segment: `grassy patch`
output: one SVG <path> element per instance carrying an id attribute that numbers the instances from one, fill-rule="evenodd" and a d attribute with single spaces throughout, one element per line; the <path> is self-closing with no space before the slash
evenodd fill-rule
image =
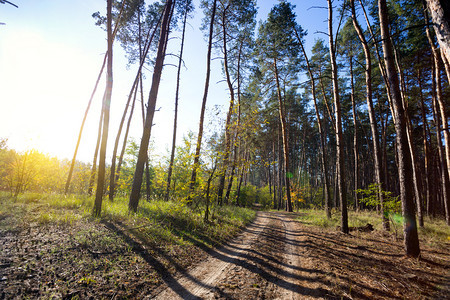
<path id="1" fill-rule="evenodd" d="M 450 227 L 445 224 L 445 220 L 425 218 L 425 224 L 424 228 L 419 228 L 419 237 L 421 241 L 433 246 L 450 242 Z M 341 218 L 339 211 L 333 211 L 331 219 L 327 220 L 324 210 L 309 209 L 300 210 L 300 215 L 297 219 L 306 225 L 322 227 L 326 229 L 331 229 L 335 230 L 337 226 L 340 226 Z M 349 227 L 356 227 L 363 226 L 369 223 L 373 225 L 375 229 L 380 231 L 382 230 L 381 215 L 374 211 L 362 211 L 358 212 L 350 211 L 348 213 Z M 401 222 L 401 216 L 396 215 L 390 217 L 391 221 L 391 228 L 393 232 L 397 232 L 397 236 L 401 237 L 403 229 Z"/>
<path id="2" fill-rule="evenodd" d="M 450 228 L 443 219 L 431 219 L 427 217 L 423 220 L 425 225 L 424 228 L 419 228 L 419 236 L 423 236 L 426 237 L 425 242 L 432 246 L 442 245 L 443 241 L 450 245 Z"/>
<path id="3" fill-rule="evenodd" d="M 29 224 L 33 223 L 42 226 L 53 224 L 67 226 L 74 225 L 76 221 L 82 219 L 93 222 L 109 222 L 118 223 L 124 229 L 134 235 L 147 244 L 157 245 L 163 242 L 176 245 L 196 244 L 200 243 L 208 246 L 212 246 L 223 242 L 235 234 L 244 226 L 253 220 L 256 212 L 248 209 L 229 206 L 215 207 L 209 223 L 203 222 L 203 207 L 193 209 L 182 202 L 178 202 L 155 200 L 148 202 L 142 199 L 137 213 L 128 213 L 128 198 L 118 197 L 112 202 L 105 197 L 102 204 L 102 215 L 100 219 L 93 218 L 91 213 L 95 198 L 82 195 L 70 195 L 26 193 L 12 199 L 7 193 L 0 193 L 0 226 L 4 228 L 2 220 L 11 217 Z"/>

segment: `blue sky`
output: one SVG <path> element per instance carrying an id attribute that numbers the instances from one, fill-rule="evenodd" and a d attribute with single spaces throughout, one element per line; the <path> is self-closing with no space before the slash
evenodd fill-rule
<path id="1" fill-rule="evenodd" d="M 106 0 L 79 0 L 75 1 L 61 0 L 13 0 L 19 8 L 0 3 L 0 21 L 7 24 L 0 27 L 0 137 L 8 139 L 8 147 L 21 151 L 32 148 L 62 158 L 72 158 L 80 124 L 101 65 L 106 47 L 106 33 L 94 24 L 92 13 L 99 11 L 104 14 Z M 199 28 L 203 14 L 195 0 L 196 12 L 187 29 L 185 56 L 186 69 L 183 69 L 179 111 L 179 139 L 191 129 L 194 133 L 198 130 L 198 121 L 205 77 L 206 51 L 206 42 Z M 158 152 L 164 154 L 171 141 L 176 71 L 175 67 L 167 66 L 164 70 L 157 105 L 160 110 L 155 115 L 152 139 Z M 135 66 L 127 69 L 124 54 L 117 42 L 114 51 L 114 80 L 111 113 L 110 137 L 115 137 L 120 119 L 135 72 Z M 296 5 L 297 22 L 308 32 L 305 45 L 309 50 L 317 38 L 327 38 L 316 31 L 327 31 L 327 10 L 311 6 L 326 6 L 326 1 L 298 1 L 290 1 Z M 78 158 L 88 163 L 91 159 L 95 145 L 101 97 L 104 87 L 103 78 L 97 94 L 94 100 L 83 136 Z M 224 113 L 229 99 L 221 71 L 220 60 L 213 60 L 208 108 L 218 104 Z M 264 19 L 277 0 L 259 0 L 258 19 Z M 133 121 L 131 136 L 140 140 L 142 119 L 138 117 Z M 178 53 L 179 39 L 171 39 L 168 52 Z M 146 96 L 151 82 L 151 77 L 148 73 L 144 87 Z M 108 152 L 112 151 L 112 138 L 108 144 Z M 140 116 L 140 110 L 134 116 Z"/>

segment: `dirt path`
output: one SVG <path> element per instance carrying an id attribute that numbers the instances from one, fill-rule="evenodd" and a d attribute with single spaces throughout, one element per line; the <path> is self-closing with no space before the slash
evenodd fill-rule
<path id="1" fill-rule="evenodd" d="M 339 232 L 303 224 L 297 220 L 298 214 L 281 212 L 258 212 L 256 220 L 239 236 L 227 245 L 209 252 L 210 256 L 189 272 L 171 278 L 147 298 L 164 299 L 449 299 L 450 258 L 450 249 L 447 244 L 439 247 L 422 244 L 421 259 L 405 258 L 401 240 L 394 239 L 393 235 L 381 232 L 343 234 Z"/>
<path id="2" fill-rule="evenodd" d="M 342 233 L 334 229 L 308 225 L 308 221 L 299 213 L 271 212 L 257 212 L 257 218 L 238 237 L 222 247 L 212 249 L 202 242 L 186 247 L 163 248 L 164 244 L 158 245 L 147 243 L 120 223 L 96 223 L 81 219 L 73 226 L 62 226 L 49 224 L 44 226 L 4 226 L 0 231 L 0 299 L 162 299 L 415 299 L 450 299 L 450 242 L 435 243 L 431 240 L 421 240 L 421 259 L 405 258 L 402 239 L 393 232 L 387 233 L 382 231 Z M 7 221 L 14 225 L 21 224 Z"/>
<path id="3" fill-rule="evenodd" d="M 166 283 L 165 288 L 154 299 L 302 299 L 327 297 L 326 285 L 317 279 L 317 272 L 311 268 L 311 262 L 301 255 L 303 246 L 302 241 L 306 238 L 299 229 L 300 224 L 292 219 L 293 215 L 280 212 L 258 212 L 257 218 L 243 233 L 230 243 L 211 252 L 211 256 L 188 273 Z"/>

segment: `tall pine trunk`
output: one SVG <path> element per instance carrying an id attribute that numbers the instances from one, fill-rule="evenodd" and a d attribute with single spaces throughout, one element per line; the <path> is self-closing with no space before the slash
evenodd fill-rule
<path id="1" fill-rule="evenodd" d="M 354 129 L 353 149 L 354 159 L 354 192 L 355 210 L 359 210 L 358 195 L 357 191 L 359 187 L 359 180 L 358 175 L 359 171 L 358 145 L 357 124 L 357 118 L 356 120 L 357 114 L 356 110 L 355 91 L 354 84 L 353 61 L 353 56 L 350 56 L 349 66 L 350 64 L 351 90 L 352 113 Z"/>
<path id="2" fill-rule="evenodd" d="M 331 217 L 330 189 L 329 185 L 328 176 L 327 160 L 326 151 L 325 138 L 326 140 L 325 133 L 323 128 L 322 119 L 320 118 L 319 109 L 317 103 L 315 87 L 315 79 L 311 68 L 310 63 L 305 50 L 302 41 L 296 29 L 295 31 L 296 35 L 306 61 L 308 71 L 310 78 L 311 88 L 316 117 L 317 119 L 320 138 L 321 155 L 322 163 L 323 180 L 324 188 L 324 205 L 327 218 L 330 219 Z"/>
<path id="3" fill-rule="evenodd" d="M 170 160 L 167 175 L 167 183 L 165 196 L 165 200 L 168 201 L 169 199 L 171 181 L 173 169 L 174 161 L 176 146 L 177 128 L 178 112 L 179 92 L 181 71 L 184 46 L 186 26 L 187 22 L 188 8 L 186 4 L 183 20 L 183 24 L 181 42 L 179 58 L 178 63 L 177 76 L 177 80 L 175 98 L 174 116 L 173 131 L 172 144 Z"/>
<path id="4" fill-rule="evenodd" d="M 97 170 L 97 162 L 100 145 L 102 132 L 103 116 L 103 110 L 102 108 L 99 120 L 96 145 L 94 152 L 93 162 L 92 166 L 88 188 L 88 195 L 91 196 L 93 192 Z M 106 94 L 105 93 L 103 98 L 104 98 Z"/>
<path id="5" fill-rule="evenodd" d="M 423 90 L 422 83 L 422 74 L 421 69 L 418 69 L 417 76 L 419 87 L 421 111 L 421 114 L 423 126 L 422 132 L 423 134 L 423 144 L 424 166 L 424 200 L 422 206 L 428 207 L 428 205 L 430 198 L 430 169 L 429 164 L 430 158 L 428 138 L 428 127 L 427 114 L 424 102 Z M 419 62 L 419 55 L 418 60 Z M 428 210 L 427 213 L 428 215 Z"/>
<path id="6" fill-rule="evenodd" d="M 113 48 L 112 25 L 112 0 L 107 0 L 107 40 L 108 48 L 107 71 L 106 94 L 102 105 L 103 115 L 103 120 L 102 137 L 100 151 L 100 157 L 98 171 L 97 185 L 96 194 L 93 211 L 93 215 L 97 217 L 101 214 L 102 201 L 104 190 L 106 167 L 106 151 L 109 125 L 110 107 L 111 97 L 112 93 L 113 77 L 112 62 L 113 54 L 112 52 Z"/>
<path id="7" fill-rule="evenodd" d="M 440 46 L 442 59 L 447 73 L 448 80 L 450 80 L 450 16 L 450 6 L 446 0 L 426 0 L 429 10 L 430 10 L 435 32 L 437 37 L 438 42 Z M 448 140 L 445 141 L 448 143 Z"/>
<path id="8" fill-rule="evenodd" d="M 276 58 L 274 58 L 274 74 L 276 82 L 279 107 L 279 114 L 282 134 L 284 167 L 285 176 L 286 192 L 286 211 L 292 212 L 293 210 L 291 196 L 290 185 L 290 181 L 291 173 L 289 173 L 290 169 L 289 158 L 289 139 L 287 129 L 285 109 L 285 104 L 282 97 L 281 92 L 281 88 L 280 84 Z"/>
<path id="9" fill-rule="evenodd" d="M 333 9 L 331 0 L 328 0 L 328 15 L 329 43 L 331 66 L 332 70 L 333 92 L 335 106 L 336 138 L 336 154 L 338 173 L 337 179 L 338 181 L 338 196 L 341 207 L 341 229 L 343 233 L 349 233 L 348 224 L 347 199 L 345 181 L 345 172 L 344 168 L 345 164 L 344 159 L 344 142 L 343 138 L 340 101 L 339 93 L 338 78 L 337 65 L 336 60 L 334 38 L 333 39 L 332 18 L 333 16 L 332 11 Z"/>
<path id="10" fill-rule="evenodd" d="M 417 257 L 420 255 L 420 251 L 413 198 L 414 197 L 412 164 L 409 150 L 406 123 L 406 119 L 400 92 L 398 75 L 396 71 L 394 58 L 393 49 L 388 28 L 389 24 L 387 9 L 386 0 L 378 0 L 378 12 L 380 24 L 383 52 L 387 78 L 390 88 L 392 104 L 392 109 L 395 115 L 394 120 L 394 124 L 397 137 L 396 138 L 398 161 L 398 167 L 400 190 L 400 198 L 402 203 L 404 240 L 405 251 L 408 256 Z"/>
<path id="11" fill-rule="evenodd" d="M 206 107 L 206 103 L 208 95 L 210 77 L 211 63 L 212 42 L 213 38 L 214 21 L 216 13 L 217 0 L 214 0 L 212 9 L 211 16 L 209 31 L 209 35 L 207 55 L 207 66 L 205 82 L 204 91 L 201 110 L 199 124 L 199 128 L 193 166 L 191 176 L 189 187 L 188 204 L 192 203 L 192 198 L 195 186 L 197 174 L 200 162 L 200 153 L 203 134 L 203 128 L 204 116 Z"/>
<path id="12" fill-rule="evenodd" d="M 141 140 L 137 162 L 129 202 L 129 210 L 136 213 L 139 201 L 145 163 L 148 159 L 148 155 L 147 153 L 151 134 L 151 130 L 153 122 L 153 118 L 155 110 L 161 75 L 165 57 L 166 46 L 169 33 L 170 21 L 172 14 L 173 0 L 167 0 L 164 10 L 164 14 L 161 27 L 160 40 L 159 40 L 155 66 L 154 68 L 152 81 L 147 108 L 143 134 Z"/>
<path id="13" fill-rule="evenodd" d="M 419 226 L 423 227 L 422 200 L 421 189 L 419 175 L 419 170 L 418 170 L 416 154 L 414 144 L 412 138 L 412 123 L 410 115 L 408 109 L 408 101 L 406 98 L 406 84 L 405 80 L 404 75 L 400 66 L 399 57 L 397 50 L 394 46 L 394 56 L 395 62 L 399 76 L 400 82 L 400 93 L 402 100 L 405 115 L 407 130 L 407 134 L 408 142 L 411 158 L 412 167 L 413 175 L 414 191 L 416 203 L 416 207 L 418 216 Z M 392 40 L 391 38 L 391 43 L 393 43 Z"/>
<path id="14" fill-rule="evenodd" d="M 227 39 L 226 24 L 227 23 L 226 18 L 227 8 L 225 8 L 222 13 L 222 27 L 223 43 L 222 47 L 224 58 L 223 66 L 224 68 L 227 85 L 230 95 L 229 109 L 227 115 L 225 127 L 225 147 L 223 157 L 222 169 L 220 173 L 219 179 L 218 194 L 218 200 L 219 204 L 222 204 L 223 192 L 229 163 L 229 159 L 231 150 L 231 118 L 233 113 L 234 103 L 235 98 L 234 91 L 229 70 L 228 51 Z M 226 202 L 229 199 L 225 198 Z"/>
<path id="15" fill-rule="evenodd" d="M 115 173 L 114 182 L 117 183 L 120 177 L 120 173 L 124 155 L 125 153 L 131 122 L 134 112 L 135 106 L 138 90 L 138 85 L 136 85 L 133 98 L 132 105 L 128 119 L 126 127 L 122 144 L 122 146 L 117 165 L 117 169 Z M 110 188 L 110 193 L 114 190 Z M 141 79 L 140 77 L 139 82 Z"/>
<path id="16" fill-rule="evenodd" d="M 235 133 L 234 150 L 234 154 L 231 172 L 229 181 L 225 198 L 228 203 L 235 174 L 235 170 L 237 165 L 238 154 L 240 142 L 239 139 L 240 139 L 241 111 L 241 70 L 242 48 L 244 43 L 242 40 L 241 42 L 238 55 L 237 70 L 237 109 L 238 109 Z M 269 182 L 270 180 L 270 166 L 269 168 Z M 270 182 L 269 183 L 269 187 L 271 187 Z"/>
<path id="17" fill-rule="evenodd" d="M 107 54 L 105 54 L 102 66 L 100 71 L 96 82 L 92 93 L 90 98 L 81 124 L 77 141 L 73 157 L 71 163 L 67 180 L 66 179 L 65 190 L 65 194 L 68 194 L 75 164 L 78 151 L 81 140 L 82 135 L 84 128 L 85 123 L 92 103 L 93 98 L 95 94 L 106 64 L 107 58 Z M 101 114 L 103 114 L 103 110 L 102 109 Z M 95 153 L 99 152 L 98 151 L 97 149 Z M 95 154 L 95 159 L 97 155 L 98 154 Z M 101 120 L 100 123 L 102 121 L 102 117 L 101 116 Z M 94 163 L 96 169 L 96 163 L 95 164 Z M 95 161 L 96 162 L 96 158 Z"/>
<path id="18" fill-rule="evenodd" d="M 81 124 L 77 141 L 68 176 L 65 187 L 65 194 L 67 194 L 69 190 L 71 180 L 76 159 L 84 127 L 90 107 L 92 103 L 93 98 L 95 94 L 106 64 L 108 55 L 108 51 L 104 54 L 104 58 L 96 83 L 92 92 Z M 114 40 L 119 26 L 125 3 L 125 0 L 122 4 L 114 30 L 111 37 L 111 44 Z M 95 167 L 93 169 L 95 178 Z M 91 189 L 89 194 L 93 193 Z M 98 151 L 96 149 L 96 154 Z M 101 113 L 103 113 L 103 109 Z"/>
<path id="19" fill-rule="evenodd" d="M 384 197 L 382 190 L 388 189 L 387 188 L 383 179 L 383 172 L 379 139 L 377 122 L 375 115 L 372 97 L 372 62 L 370 49 L 364 34 L 361 28 L 356 16 L 354 0 L 351 0 L 352 21 L 353 23 L 364 50 L 365 60 L 366 93 L 366 101 L 367 103 L 372 137 L 375 173 L 375 179 L 378 186 L 378 196 L 382 217 L 383 229 L 387 231 L 390 229 L 389 220 L 384 212 Z M 377 54 L 378 52 L 378 46 L 377 48 Z"/>
<path id="20" fill-rule="evenodd" d="M 429 8 L 434 26 L 433 27 L 435 31 L 440 48 L 438 50 L 431 38 L 428 26 L 427 29 L 427 34 L 430 45 L 432 49 L 435 64 L 439 64 L 439 57 L 440 55 L 444 64 L 447 76 L 447 80 L 450 81 L 450 24 L 448 13 L 449 6 L 447 3 L 447 13 L 443 8 L 439 0 L 426 0 Z M 448 117 L 446 111 L 446 105 L 444 99 L 442 97 L 437 96 L 439 110 L 445 142 L 445 158 L 448 172 L 448 176 L 450 179 L 450 129 L 448 125 Z M 435 76 L 441 76 L 440 72 L 436 72 Z M 425 9 L 426 16 L 428 15 Z M 427 21 L 428 21 L 428 17 L 426 17 Z"/>

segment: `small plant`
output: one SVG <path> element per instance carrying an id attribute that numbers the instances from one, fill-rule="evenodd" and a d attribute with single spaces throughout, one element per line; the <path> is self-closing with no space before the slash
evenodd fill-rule
<path id="1" fill-rule="evenodd" d="M 359 200 L 368 206 L 375 207 L 381 204 L 380 203 L 378 195 L 381 192 L 384 197 L 383 205 L 385 213 L 400 213 L 401 209 L 401 202 L 398 196 L 394 197 L 391 192 L 382 190 L 377 183 L 371 183 L 367 189 L 357 189 L 356 192 L 363 197 Z"/>
<path id="2" fill-rule="evenodd" d="M 94 283 L 96 283 L 96 280 L 91 277 L 83 277 L 77 282 L 79 283 L 87 286 L 88 285 Z"/>

